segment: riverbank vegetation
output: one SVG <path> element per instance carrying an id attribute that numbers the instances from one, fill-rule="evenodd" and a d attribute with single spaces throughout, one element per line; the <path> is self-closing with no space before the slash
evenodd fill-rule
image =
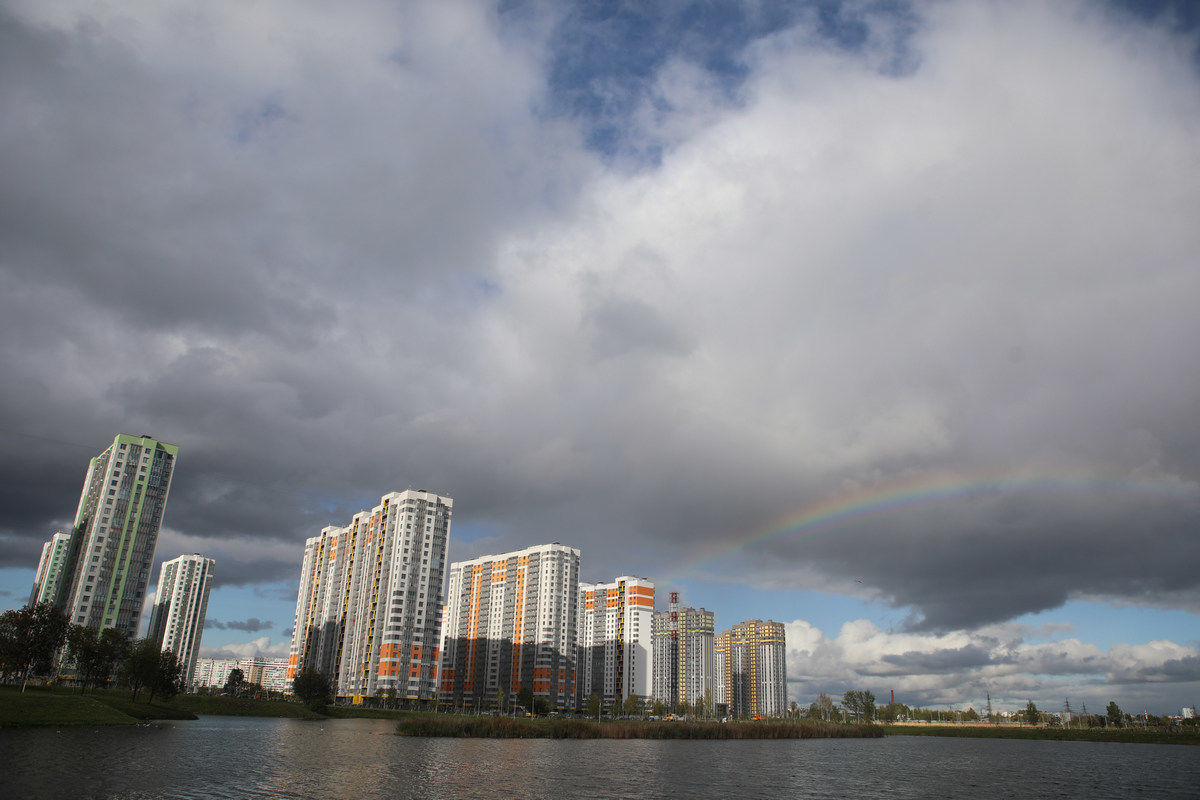
<path id="1" fill-rule="evenodd" d="M 125 691 L 98 690 L 86 695 L 66 689 L 35 688 L 22 692 L 15 688 L 0 688 L 0 727 L 61 726 L 84 725 L 129 725 L 152 720 L 175 719 L 196 719 L 195 715 L 186 709 L 161 702 L 134 702 Z"/>
<path id="2" fill-rule="evenodd" d="M 472 738 L 631 739 L 798 739 L 821 738 L 874 738 L 884 735 L 878 726 L 850 725 L 832 725 L 781 721 L 763 722 L 649 721 L 626 720 L 599 722 L 588 720 L 553 717 L 532 719 L 516 717 L 420 714 L 401 720 L 396 733 L 407 736 Z"/>
<path id="3" fill-rule="evenodd" d="M 1136 727 L 1084 728 L 1040 727 L 1005 725 L 885 725 L 881 728 L 888 736 L 922 736 L 1072 741 L 1161 744 L 1200 745 L 1200 735 L 1194 727 L 1172 729 Z"/>
<path id="4" fill-rule="evenodd" d="M 289 700 L 195 694 L 179 694 L 167 701 L 157 699 L 153 702 L 133 701 L 125 688 L 95 688 L 84 694 L 71 687 L 37 687 L 21 692 L 18 687 L 0 687 L 0 727 L 91 725 L 127 725 L 156 720 L 192 720 L 201 715 L 263 717 L 320 720 L 347 718 L 403 719 L 418 712 L 379 708 L 329 705 L 319 714 L 300 702 Z"/>

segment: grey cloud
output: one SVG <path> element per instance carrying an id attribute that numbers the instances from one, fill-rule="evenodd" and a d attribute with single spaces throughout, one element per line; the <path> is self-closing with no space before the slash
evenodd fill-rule
<path id="1" fill-rule="evenodd" d="M 899 674 L 934 674 L 974 667 L 997 662 L 990 651 L 974 645 L 969 645 L 958 649 L 929 652 L 910 651 L 900 654 L 886 654 L 881 659 Z"/>
<path id="2" fill-rule="evenodd" d="M 38 5 L 0 11 L 0 265 L 0 368 L 3 429 L 56 437 L 68 446 L 0 434 L 0 566 L 33 568 L 42 542 L 73 515 L 87 460 L 120 431 L 149 432 L 182 447 L 165 523 L 218 555 L 216 581 L 293 599 L 303 539 L 408 484 L 454 495 L 457 530 L 484 531 L 493 551 L 554 539 L 581 546 L 591 577 L 634 572 L 667 581 L 702 552 L 722 554 L 711 570 L 777 586 L 853 585 L 912 614 L 915 631 L 963 630 L 1085 598 L 1200 609 L 1195 530 L 1200 523 L 1200 378 L 1191 365 L 1200 328 L 1195 312 L 1197 75 L 1167 31 L 1062 10 L 962 3 L 923 7 L 911 38 L 913 70 L 880 76 L 871 36 L 855 54 L 804 48 L 806 25 L 749 46 L 737 104 L 680 71 L 669 89 L 695 113 L 674 131 L 659 165 L 612 172 L 583 147 L 575 119 L 539 115 L 547 40 L 498 31 L 482 10 L 413 4 L 401 26 L 384 25 L 355 3 L 331 17 L 267 4 L 276 33 L 198 8 L 193 29 L 127 23 L 90 8 L 88 28 L 41 17 Z M 1044 473 L 1097 476 L 1090 489 L 1031 483 L 893 506 L 774 539 L 753 539 L 775 520 L 900 487 Z M 952 670 L 957 644 L 913 652 L 912 668 Z M 1011 677 L 1015 697 L 1032 679 Z M 448 30 L 471 46 L 447 46 Z"/>
<path id="3" fill-rule="evenodd" d="M 243 621 L 233 620 L 225 622 L 210 618 L 206 618 L 205 623 L 205 628 L 212 628 L 222 630 L 235 630 L 253 633 L 272 628 L 275 625 L 270 621 L 266 621 L 253 617 Z"/>
<path id="4" fill-rule="evenodd" d="M 256 632 L 272 628 L 275 625 L 270 621 L 261 620 L 253 617 L 243 621 L 230 621 L 225 624 L 228 629 L 250 632 Z"/>

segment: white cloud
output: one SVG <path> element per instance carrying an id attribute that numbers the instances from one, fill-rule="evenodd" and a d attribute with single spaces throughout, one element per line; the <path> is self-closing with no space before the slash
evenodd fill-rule
<path id="1" fill-rule="evenodd" d="M 218 647 L 208 647 L 201 644 L 199 656 L 209 658 L 234 658 L 243 659 L 261 656 L 272 657 L 287 657 L 291 641 L 284 639 L 275 642 L 268 636 L 263 636 L 247 642 L 224 644 Z"/>
<path id="2" fill-rule="evenodd" d="M 1077 708 L 1085 701 L 1096 711 L 1115 696 L 1122 703 L 1155 703 L 1161 712 L 1164 704 L 1181 705 L 1200 676 L 1200 648 L 1164 640 L 1138 644 L 1115 644 L 1106 650 L 1072 637 L 1047 641 L 1026 641 L 1062 631 L 1053 629 L 1034 629 L 1018 624 L 991 625 L 977 630 L 925 635 L 889 632 L 861 618 L 844 624 L 836 637 L 831 638 L 805 620 L 786 623 L 787 657 L 790 692 L 796 701 L 808 703 L 821 691 L 837 698 L 847 689 L 869 689 L 882 699 L 893 689 L 899 701 L 912 705 L 971 705 L 980 710 L 990 692 L 994 708 L 1017 708 L 1031 698 L 1046 708 L 1057 708 L 1067 696 Z M 1150 684 L 1173 684 L 1163 694 Z"/>

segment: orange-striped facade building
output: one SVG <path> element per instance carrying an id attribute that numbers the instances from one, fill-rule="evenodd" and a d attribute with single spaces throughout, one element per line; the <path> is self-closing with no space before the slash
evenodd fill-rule
<path id="1" fill-rule="evenodd" d="M 394 690 L 398 697 L 422 700 L 436 698 L 441 616 L 440 606 L 453 499 L 420 489 L 386 494 L 374 509 L 357 513 L 346 527 L 328 527 L 306 542 L 288 668 L 288 687 L 297 672 L 307 665 L 332 677 L 339 695 L 374 695 Z"/>
<path id="2" fill-rule="evenodd" d="M 578 688 L 577 707 L 584 707 L 593 694 L 597 695 L 605 708 L 633 694 L 644 699 L 650 695 L 653 662 L 652 621 L 654 610 L 654 584 L 642 578 L 623 576 L 610 583 L 580 585 L 580 604 L 578 630 Z"/>
<path id="3" fill-rule="evenodd" d="M 455 707 L 491 708 L 517 701 L 526 688 L 551 709 L 573 709 L 576 695 L 576 654 L 579 595 L 580 550 L 555 543 L 453 563 L 449 570 L 443 659 L 441 665 L 441 699 Z"/>

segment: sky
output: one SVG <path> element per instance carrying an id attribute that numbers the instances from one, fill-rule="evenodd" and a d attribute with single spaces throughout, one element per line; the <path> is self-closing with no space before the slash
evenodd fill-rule
<path id="1" fill-rule="evenodd" d="M 0 607 L 25 603 L 42 543 L 71 521 L 88 461 L 121 432 L 151 435 L 181 448 L 156 559 L 197 551 L 217 559 L 202 654 L 286 654 L 304 540 L 397 489 L 422 488 L 453 496 L 452 560 L 556 541 L 581 548 L 585 580 L 636 574 L 715 612 L 719 629 L 753 617 L 787 623 L 789 693 L 800 703 L 856 687 L 920 706 L 1103 707 L 1173 713 L 1200 700 L 1200 180 L 1200 19 L 1190 2 L 870 1 L 459 2 L 143 2 L 0 1 L 0 572 Z"/>

